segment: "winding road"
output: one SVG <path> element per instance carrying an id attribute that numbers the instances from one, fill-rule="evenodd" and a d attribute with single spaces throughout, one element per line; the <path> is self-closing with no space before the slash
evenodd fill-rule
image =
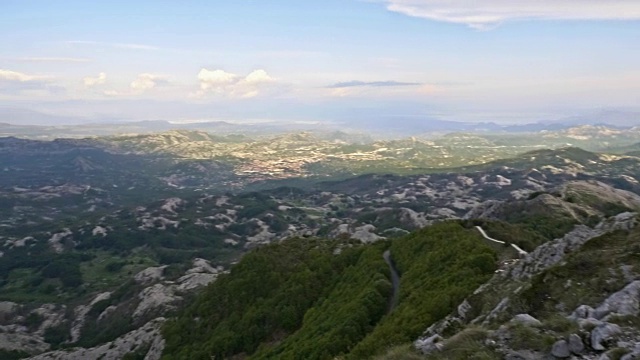
<path id="1" fill-rule="evenodd" d="M 484 230 L 479 226 L 475 226 L 477 230 L 481 233 L 484 238 L 490 241 L 502 244 L 506 244 L 505 243 L 504 241 L 497 240 L 492 238 L 488 236 Z M 510 244 L 519 254 L 520 255 L 527 255 L 528 253 L 516 245 L 512 243 Z"/>
<path id="2" fill-rule="evenodd" d="M 388 265 L 390 269 L 393 289 L 393 293 L 392 297 L 389 302 L 389 306 L 388 313 L 390 313 L 396 306 L 398 301 L 399 293 L 399 276 L 396 269 L 392 259 L 391 260 L 391 255 L 390 250 L 386 250 L 383 254 L 383 258 Z"/>

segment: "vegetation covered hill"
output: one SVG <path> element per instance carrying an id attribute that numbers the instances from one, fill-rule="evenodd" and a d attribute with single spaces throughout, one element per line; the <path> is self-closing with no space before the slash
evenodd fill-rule
<path id="1" fill-rule="evenodd" d="M 391 243 L 381 242 L 368 246 L 330 242 L 314 239 L 291 240 L 265 247 L 246 255 L 230 274 L 221 278 L 198 297 L 194 303 L 164 328 L 167 345 L 163 359 L 207 359 L 212 356 L 229 357 L 242 354 L 257 359 L 323 359 L 339 356 L 356 359 L 372 356 L 390 346 L 410 341 L 422 332 L 425 326 L 443 317 L 470 292 L 489 278 L 495 269 L 497 254 L 474 230 L 465 228 L 458 222 L 447 222 L 423 229 Z M 388 268 L 381 256 L 385 248 L 389 248 L 400 275 L 400 293 L 398 305 L 389 312 L 388 305 L 392 290 Z"/>

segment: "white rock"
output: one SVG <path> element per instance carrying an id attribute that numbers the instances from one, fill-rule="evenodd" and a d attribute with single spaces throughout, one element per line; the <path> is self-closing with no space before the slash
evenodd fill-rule
<path id="1" fill-rule="evenodd" d="M 143 270 L 139 272 L 134 276 L 134 280 L 139 284 L 146 285 L 163 279 L 164 269 L 168 266 L 164 265 L 159 267 L 150 267 Z"/>
<path id="2" fill-rule="evenodd" d="M 144 360 L 159 360 L 164 344 L 161 334 L 161 327 L 165 319 L 163 318 L 157 318 L 147 323 L 140 328 L 124 335 L 111 342 L 95 347 L 87 349 L 83 348 L 77 348 L 67 352 L 58 350 L 41 354 L 28 359 L 33 360 L 87 360 L 91 359 L 112 360 L 118 360 L 123 358 L 126 354 L 139 349 L 145 346 L 150 345 L 153 352 L 149 351 Z"/>
<path id="3" fill-rule="evenodd" d="M 528 314 L 518 314 L 513 317 L 510 322 L 515 324 L 519 324 L 527 326 L 541 326 L 542 324 L 539 320 L 532 316 Z"/>

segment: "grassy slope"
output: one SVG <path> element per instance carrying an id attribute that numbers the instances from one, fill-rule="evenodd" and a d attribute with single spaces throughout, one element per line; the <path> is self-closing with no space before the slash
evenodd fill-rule
<path id="1" fill-rule="evenodd" d="M 336 357 L 359 358 L 372 356 L 395 344 L 407 342 L 418 336 L 430 323 L 443 317 L 466 296 L 489 277 L 495 267 L 496 253 L 473 231 L 456 222 L 447 222 L 423 229 L 391 243 L 381 242 L 375 245 L 344 248 L 341 254 L 333 255 L 336 244 L 325 240 L 294 240 L 265 247 L 246 255 L 229 276 L 220 279 L 206 290 L 195 302 L 165 328 L 167 346 L 164 359 L 194 359 L 240 355 L 261 359 L 324 359 Z M 391 291 L 388 268 L 382 258 L 382 252 L 389 246 L 401 276 L 399 305 L 387 315 L 387 304 Z"/>

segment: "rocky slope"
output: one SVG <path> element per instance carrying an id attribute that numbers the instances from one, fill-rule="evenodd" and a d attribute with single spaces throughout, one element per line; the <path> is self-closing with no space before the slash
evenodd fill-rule
<path id="1" fill-rule="evenodd" d="M 639 355 L 640 337 L 640 324 L 634 321 L 640 314 L 640 263 L 635 253 L 638 248 L 637 237 L 640 232 L 637 227 L 638 219 L 635 213 L 622 213 L 592 228 L 580 226 L 562 237 L 540 246 L 533 252 L 506 267 L 459 305 L 457 312 L 430 326 L 414 345 L 429 358 L 463 359 L 467 354 L 455 348 L 464 337 L 478 351 L 487 353 L 487 358 L 523 359 L 564 358 L 597 359 L 634 359 Z M 605 257 L 594 261 L 593 256 Z"/>

